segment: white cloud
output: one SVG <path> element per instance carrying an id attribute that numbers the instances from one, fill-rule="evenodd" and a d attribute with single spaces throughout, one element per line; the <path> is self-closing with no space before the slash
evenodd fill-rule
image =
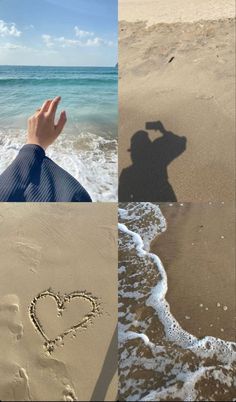
<path id="1" fill-rule="evenodd" d="M 34 50 L 25 46 L 11 43 L 3 43 L 5 44 L 0 44 L 0 49 L 7 50 L 27 50 L 32 51 Z"/>
<path id="2" fill-rule="evenodd" d="M 1 49 L 12 50 L 18 49 L 23 47 L 22 46 L 10 43 L 6 43 L 2 45 L 1 43 L 0 47 Z"/>
<path id="3" fill-rule="evenodd" d="M 108 41 L 98 37 L 96 37 L 92 39 L 88 39 L 84 44 L 86 46 L 99 46 L 103 45 L 108 46 L 113 46 L 113 42 L 112 41 Z"/>
<path id="4" fill-rule="evenodd" d="M 60 38 L 55 38 L 54 41 L 59 43 L 62 47 L 67 47 L 80 46 L 81 44 L 81 42 L 77 40 L 73 39 L 67 39 L 63 37 L 58 37 Z"/>
<path id="5" fill-rule="evenodd" d="M 42 37 L 43 41 L 48 48 L 57 47 L 64 47 L 62 48 L 71 47 L 84 47 L 88 46 L 90 47 L 95 46 L 93 47 L 104 46 L 112 46 L 115 44 L 111 41 L 105 40 L 97 36 L 95 37 L 85 39 L 86 36 L 89 36 L 84 34 L 84 38 L 76 39 L 72 39 L 66 38 L 63 36 L 58 37 L 54 37 L 50 35 L 44 34 Z M 92 32 L 88 33 L 90 36 L 94 35 Z M 77 28 L 79 27 L 74 27 Z M 81 31 L 84 32 L 86 31 Z"/>
<path id="6" fill-rule="evenodd" d="M 73 39 L 67 39 L 64 37 L 52 37 L 51 35 L 44 34 L 42 37 L 43 41 L 48 48 L 51 48 L 55 46 L 66 47 L 78 46 L 81 42 L 77 40 Z"/>
<path id="7" fill-rule="evenodd" d="M 93 32 L 85 31 L 78 28 L 80 27 L 76 26 L 74 27 L 75 35 L 80 38 L 84 38 L 90 36 L 94 36 L 94 33 Z"/>
<path id="8" fill-rule="evenodd" d="M 47 47 L 50 47 L 54 46 L 54 40 L 52 36 L 45 34 L 43 34 L 42 37 L 43 41 Z"/>
<path id="9" fill-rule="evenodd" d="M 92 39 L 88 39 L 85 43 L 84 45 L 87 46 L 99 46 L 103 44 L 103 40 L 101 38 L 97 37 L 96 37 Z"/>
<path id="10" fill-rule="evenodd" d="M 72 39 L 63 37 L 54 37 L 50 35 L 46 34 L 45 33 L 42 37 L 43 41 L 48 48 L 57 47 L 64 47 L 62 48 L 71 47 L 90 47 L 109 46 L 113 46 L 113 42 L 105 40 L 99 37 L 87 38 L 88 39 L 83 38 L 79 39 Z M 92 33 L 89 34 L 92 35 Z"/>
<path id="11" fill-rule="evenodd" d="M 0 35 L 1 37 L 10 36 L 18 37 L 20 36 L 22 32 L 17 29 L 15 23 L 7 23 L 2 20 L 0 20 Z"/>

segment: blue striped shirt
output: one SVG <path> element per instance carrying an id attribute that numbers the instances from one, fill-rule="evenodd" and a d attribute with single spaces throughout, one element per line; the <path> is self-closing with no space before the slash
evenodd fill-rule
<path id="1" fill-rule="evenodd" d="M 0 176 L 0 201 L 5 202 L 88 202 L 92 201 L 88 193 L 78 181 L 67 172 L 45 155 L 44 149 L 37 145 L 27 144 L 22 147 L 14 161 L 11 164 Z"/>

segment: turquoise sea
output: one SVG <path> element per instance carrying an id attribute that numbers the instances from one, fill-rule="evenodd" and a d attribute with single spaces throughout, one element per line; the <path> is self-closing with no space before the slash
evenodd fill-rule
<path id="1" fill-rule="evenodd" d="M 60 95 L 62 100 L 58 111 L 65 109 L 67 113 L 68 121 L 63 133 L 52 147 L 48 148 L 48 156 L 78 179 L 88 190 L 95 201 L 117 201 L 117 142 L 118 108 L 118 68 L 98 67 L 57 67 L 27 66 L 0 66 L 0 172 L 4 170 L 15 156 L 20 148 L 24 144 L 27 127 L 27 118 L 47 99 Z"/>

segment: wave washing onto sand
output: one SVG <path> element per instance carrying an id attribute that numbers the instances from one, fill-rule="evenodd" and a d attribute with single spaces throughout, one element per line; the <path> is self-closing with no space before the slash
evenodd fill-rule
<path id="1" fill-rule="evenodd" d="M 93 201 L 108 201 L 115 202 L 117 199 L 117 140 L 103 137 L 98 135 L 86 132 L 83 132 L 78 135 L 67 133 L 62 134 L 55 144 L 48 149 L 47 155 L 60 166 L 67 171 L 74 177 L 84 186 L 91 196 Z M 18 152 L 25 142 L 26 134 L 25 130 L 21 129 L 20 130 L 8 128 L 9 129 L 0 129 L 0 173 L 2 173 L 13 160 L 16 156 Z"/>
<path id="2" fill-rule="evenodd" d="M 159 206 L 151 203 L 130 203 L 118 211 L 120 220 L 119 227 L 120 232 L 119 241 L 120 262 L 119 271 L 119 311 L 120 399 L 133 401 L 138 400 L 148 401 L 178 400 L 190 401 L 203 400 L 233 400 L 236 394 L 236 380 L 235 376 L 236 362 L 236 343 L 226 341 L 209 336 L 199 339 L 183 329 L 171 313 L 169 305 L 165 298 L 168 288 L 167 277 L 163 264 L 157 255 L 149 252 L 151 241 L 167 229 L 167 224 Z"/>

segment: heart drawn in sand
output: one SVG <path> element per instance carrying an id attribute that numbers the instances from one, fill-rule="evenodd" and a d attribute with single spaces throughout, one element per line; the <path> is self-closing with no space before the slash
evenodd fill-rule
<path id="1" fill-rule="evenodd" d="M 49 289 L 38 294 L 32 301 L 29 308 L 30 319 L 45 341 L 44 345 L 48 353 L 52 353 L 58 344 L 62 343 L 63 339 L 66 335 L 76 333 L 74 332 L 81 328 L 87 328 L 88 325 L 92 323 L 93 319 L 100 314 L 100 305 L 97 299 L 90 294 L 83 292 L 76 291 L 69 294 L 60 295 L 60 293 L 56 293 Z M 58 316 L 62 316 L 63 312 L 68 306 L 71 301 L 75 299 L 84 301 L 88 302 L 90 308 L 87 314 L 77 323 L 64 331 L 60 334 L 54 339 L 49 339 L 37 315 L 37 303 L 40 299 L 44 299 L 48 297 L 52 298 L 56 304 L 58 312 Z"/>

